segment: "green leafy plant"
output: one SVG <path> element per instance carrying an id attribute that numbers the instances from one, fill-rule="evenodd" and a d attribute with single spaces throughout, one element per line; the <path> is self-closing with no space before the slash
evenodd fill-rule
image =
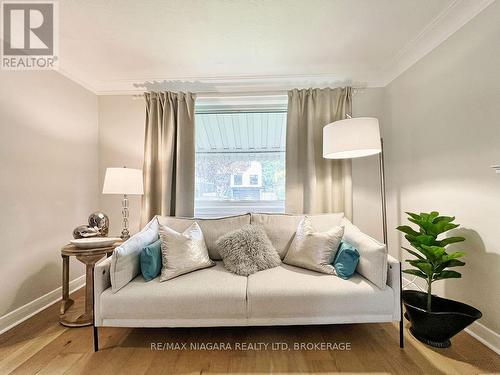
<path id="1" fill-rule="evenodd" d="M 425 279 L 427 284 L 427 311 L 431 312 L 431 302 L 432 282 L 439 280 L 453 278 L 461 278 L 461 274 L 447 268 L 462 266 L 466 264 L 458 259 L 464 256 L 465 252 L 459 252 L 447 253 L 446 247 L 451 244 L 465 241 L 464 237 L 450 237 L 439 239 L 439 236 L 448 231 L 456 228 L 460 225 L 453 223 L 456 217 L 441 216 L 438 212 L 434 211 L 429 213 L 422 213 L 418 214 L 410 212 L 405 212 L 408 216 L 408 220 L 418 226 L 418 231 L 407 225 L 398 226 L 397 229 L 405 234 L 406 238 L 414 250 L 404 247 L 402 248 L 417 258 L 405 261 L 415 268 L 403 270 L 402 272 L 416 276 Z"/>

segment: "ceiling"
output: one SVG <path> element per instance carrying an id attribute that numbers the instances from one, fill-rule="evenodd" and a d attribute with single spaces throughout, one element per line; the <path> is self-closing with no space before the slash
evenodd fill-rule
<path id="1" fill-rule="evenodd" d="M 141 92 L 159 85 L 195 91 L 227 91 L 284 89 L 295 86 L 324 85 L 343 82 L 365 86 L 384 86 L 489 5 L 494 0 L 223 0 L 65 0 L 59 2 L 60 44 L 60 72 L 99 94 L 126 93 Z"/>

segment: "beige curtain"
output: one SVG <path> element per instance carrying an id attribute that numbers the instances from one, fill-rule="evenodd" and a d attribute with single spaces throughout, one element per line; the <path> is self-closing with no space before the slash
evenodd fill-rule
<path id="1" fill-rule="evenodd" d="M 347 218 L 352 218 L 352 203 L 351 160 L 331 160 L 322 158 L 322 130 L 325 125 L 336 120 L 344 119 L 346 114 L 351 114 L 352 102 L 352 95 L 350 86 L 345 88 L 307 89 L 301 90 L 295 89 L 288 92 L 288 105 L 286 147 L 286 212 L 293 213 L 315 213 L 344 212 Z"/>
<path id="2" fill-rule="evenodd" d="M 191 93 L 179 93 L 167 92 L 155 93 L 145 93 L 146 110 L 144 158 L 143 170 L 144 176 L 144 191 L 141 220 L 142 225 L 146 224 L 155 214 L 192 217 L 194 213 L 195 146 L 194 109 L 195 95 Z"/>

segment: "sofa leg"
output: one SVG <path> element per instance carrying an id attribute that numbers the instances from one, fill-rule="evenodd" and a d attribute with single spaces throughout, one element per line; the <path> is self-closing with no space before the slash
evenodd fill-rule
<path id="1" fill-rule="evenodd" d="M 94 267 L 92 267 L 92 313 L 93 325 L 92 323 L 93 329 L 93 336 L 94 352 L 98 352 L 99 348 L 98 337 L 98 329 L 95 324 L 95 303 L 94 282 L 95 278 L 94 271 Z"/>
<path id="2" fill-rule="evenodd" d="M 403 322 L 404 321 L 400 320 L 399 325 L 399 337 L 400 345 L 399 343 L 400 348 L 404 348 L 404 331 Z"/>
<path id="3" fill-rule="evenodd" d="M 94 348 L 94 352 L 98 352 L 99 348 L 98 337 L 98 329 L 94 324 L 93 329 L 93 338 Z"/>

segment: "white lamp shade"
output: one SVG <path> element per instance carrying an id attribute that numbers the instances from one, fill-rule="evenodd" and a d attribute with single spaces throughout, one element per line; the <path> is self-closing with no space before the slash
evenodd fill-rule
<path id="1" fill-rule="evenodd" d="M 144 194 L 143 185 L 143 179 L 142 170 L 126 168 L 107 168 L 106 171 L 102 194 L 117 194 L 140 195 Z"/>
<path id="2" fill-rule="evenodd" d="M 331 123 L 327 125 L 323 128 L 323 157 L 330 159 L 341 159 L 362 157 L 377 154 L 381 152 L 381 140 L 380 136 L 379 123 L 376 118 L 362 117 L 342 120 Z"/>

